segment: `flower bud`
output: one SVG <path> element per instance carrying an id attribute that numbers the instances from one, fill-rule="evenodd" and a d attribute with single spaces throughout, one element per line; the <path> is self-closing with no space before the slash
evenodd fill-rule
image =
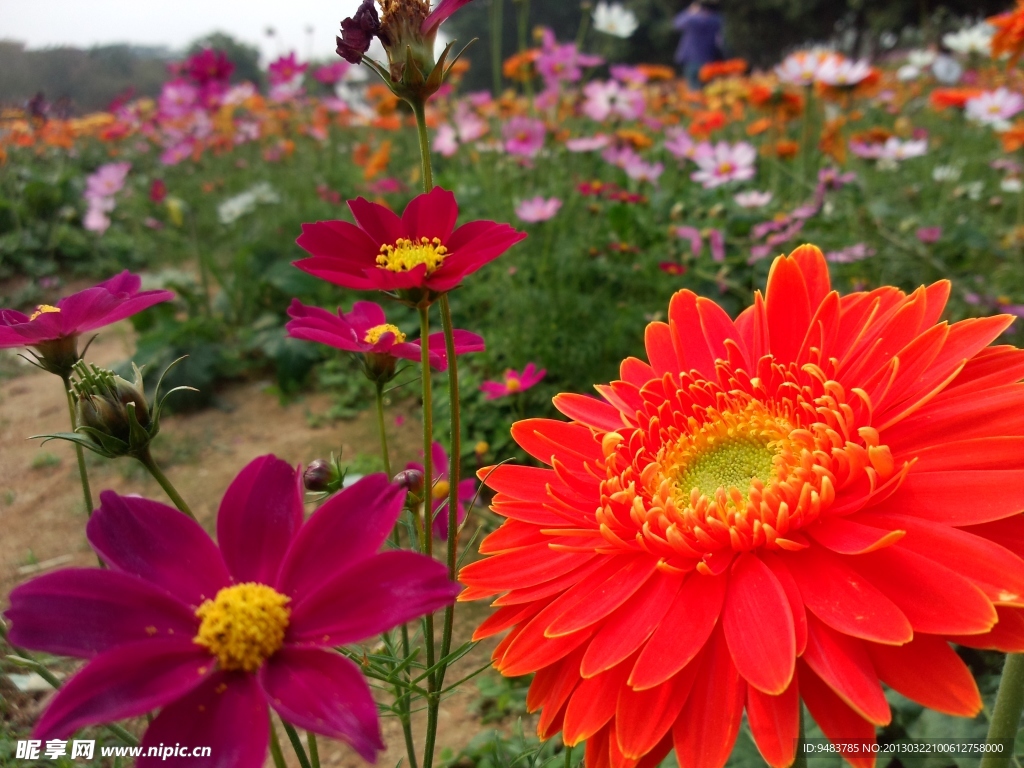
<path id="1" fill-rule="evenodd" d="M 406 489 L 412 494 L 418 496 L 422 493 L 424 486 L 424 476 L 422 471 L 411 469 L 407 469 L 394 476 L 394 482 L 401 487 Z"/>
<path id="2" fill-rule="evenodd" d="M 303 475 L 303 480 L 306 490 L 312 492 L 322 492 L 333 493 L 339 489 L 343 480 L 335 462 L 324 459 L 316 459 L 308 465 Z"/>

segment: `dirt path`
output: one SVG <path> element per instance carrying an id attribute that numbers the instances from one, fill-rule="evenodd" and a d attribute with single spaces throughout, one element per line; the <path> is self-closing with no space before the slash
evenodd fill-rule
<path id="1" fill-rule="evenodd" d="M 34 575 L 61 567 L 95 565 L 95 560 L 84 536 L 85 513 L 73 448 L 67 443 L 28 441 L 30 435 L 68 430 L 68 414 L 59 378 L 27 368 L 12 378 L 0 378 L 0 608 L 6 608 L 9 590 Z M 344 458 L 379 450 L 375 421 L 368 412 L 354 420 L 317 428 L 309 416 L 326 412 L 330 404 L 330 395 L 315 393 L 283 407 L 264 382 L 232 386 L 218 394 L 222 408 L 166 418 L 154 454 L 208 532 L 213 530 L 219 501 L 231 480 L 250 459 L 271 452 L 296 465 L 341 450 Z M 104 489 L 137 494 L 168 503 L 159 486 L 132 460 L 107 461 L 94 456 L 88 462 L 94 497 Z M 443 704 L 438 744 L 456 753 L 485 727 L 466 709 L 478 693 L 472 682 Z M 417 416 L 409 406 L 396 405 L 389 413 L 392 466 L 400 467 L 417 456 L 420 437 Z M 90 362 L 107 365 L 129 358 L 133 348 L 128 325 L 107 329 L 89 351 Z M 379 766 L 395 766 L 405 756 L 398 721 L 386 718 L 383 723 L 387 752 L 379 757 Z M 320 746 L 323 765 L 361 767 L 362 761 L 344 745 L 328 742 Z M 477 604 L 461 607 L 456 633 L 466 639 L 488 609 Z M 494 642 L 478 647 L 452 670 L 450 681 L 486 662 Z M 12 721 L 14 733 L 24 730 L 44 704 L 44 693 L 22 702 L 24 711 Z M 0 370 L 10 371 L 23 364 L 10 352 L 1 351 Z M 422 714 L 416 723 L 422 745 Z M 400 427 L 394 416 L 405 417 Z"/>

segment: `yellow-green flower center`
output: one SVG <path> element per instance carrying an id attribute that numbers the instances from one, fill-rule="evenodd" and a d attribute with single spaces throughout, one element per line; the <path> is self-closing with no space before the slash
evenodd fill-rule
<path id="1" fill-rule="evenodd" d="M 386 333 L 393 333 L 395 343 L 404 343 L 407 335 L 400 331 L 399 328 L 391 324 L 382 324 L 371 328 L 367 331 L 364 338 L 364 342 L 370 344 L 375 344 L 379 342 L 382 336 Z"/>
<path id="2" fill-rule="evenodd" d="M 677 480 L 679 493 L 688 499 L 693 489 L 697 489 L 701 495 L 714 499 L 718 488 L 727 490 L 734 488 L 745 496 L 751 482 L 756 479 L 766 486 L 772 476 L 773 462 L 776 452 L 770 446 L 771 439 L 763 435 L 737 434 L 717 439 L 711 437 L 703 451 L 698 452 L 680 470 Z"/>
<path id="3" fill-rule="evenodd" d="M 430 239 L 422 237 L 418 240 L 400 239 L 393 245 L 385 244 L 381 245 L 379 254 L 376 259 L 377 265 L 381 268 L 394 272 L 407 272 L 422 264 L 426 265 L 427 275 L 436 270 L 443 262 L 449 252 L 438 238 Z"/>
<path id="4" fill-rule="evenodd" d="M 62 310 L 58 307 L 48 305 L 39 305 L 34 313 L 29 318 L 30 321 L 34 320 L 43 314 L 54 313 L 58 313 Z"/>
<path id="5" fill-rule="evenodd" d="M 282 646 L 290 618 L 289 598 L 263 583 L 243 583 L 221 589 L 214 599 L 204 601 L 195 612 L 201 622 L 198 632 L 193 641 L 209 650 L 218 660 L 222 669 L 254 672 Z"/>

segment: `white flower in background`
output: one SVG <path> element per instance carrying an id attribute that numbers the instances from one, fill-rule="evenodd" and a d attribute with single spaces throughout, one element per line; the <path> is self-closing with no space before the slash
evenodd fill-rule
<path id="1" fill-rule="evenodd" d="M 775 67 L 775 72 L 782 81 L 793 85 L 810 86 L 816 80 L 818 72 L 826 63 L 842 61 L 842 57 L 832 51 L 824 49 L 813 49 L 793 53 L 787 56 L 780 64 Z"/>
<path id="2" fill-rule="evenodd" d="M 911 158 L 922 156 L 927 153 L 927 139 L 901 141 L 896 136 L 888 139 L 882 148 L 881 152 L 880 159 L 897 162 Z"/>
<path id="3" fill-rule="evenodd" d="M 934 168 L 932 172 L 932 177 L 934 181 L 938 182 L 957 181 L 961 175 L 961 167 L 952 165 L 939 165 Z"/>
<path id="4" fill-rule="evenodd" d="M 977 201 L 981 199 L 984 191 L 984 182 L 980 180 L 967 183 L 957 188 L 954 192 L 954 197 L 966 196 L 973 201 Z"/>
<path id="5" fill-rule="evenodd" d="M 932 74 L 938 81 L 944 85 L 954 85 L 959 82 L 963 74 L 963 66 L 951 56 L 943 54 L 938 56 L 932 66 Z"/>
<path id="6" fill-rule="evenodd" d="M 244 192 L 239 194 L 224 201 L 218 206 L 218 217 L 221 223 L 225 225 L 232 224 L 240 218 L 254 211 L 259 204 L 275 204 L 281 201 L 276 191 L 266 182 L 260 182 Z"/>
<path id="7" fill-rule="evenodd" d="M 897 70 L 896 76 L 899 81 L 904 82 L 912 81 L 918 79 L 921 74 L 921 70 L 919 67 L 909 64 L 905 64 Z"/>
<path id="8" fill-rule="evenodd" d="M 1024 97 L 1003 87 L 993 91 L 983 92 L 978 96 L 967 101 L 965 107 L 965 116 L 969 119 L 984 125 L 990 125 L 996 130 L 1004 130 L 1009 127 L 1009 119 L 1024 109 Z"/>
<path id="9" fill-rule="evenodd" d="M 638 27 L 638 21 L 636 15 L 619 3 L 613 3 L 599 2 L 594 11 L 594 28 L 598 31 L 620 38 L 630 38 Z"/>
<path id="10" fill-rule="evenodd" d="M 1024 182 L 1022 182 L 1020 178 L 1010 176 L 1003 179 L 1000 184 L 1000 188 L 1003 192 L 1010 193 L 1020 193 L 1024 187 Z"/>
<path id="11" fill-rule="evenodd" d="M 935 62 L 937 55 L 934 51 L 923 49 L 917 49 L 909 52 L 907 56 L 907 65 L 922 69 L 927 68 Z"/>
<path id="12" fill-rule="evenodd" d="M 870 75 L 872 69 L 866 60 L 854 61 L 838 57 L 832 57 L 825 60 L 817 70 L 815 76 L 817 81 L 826 85 L 834 87 L 848 87 L 857 85 Z"/>
<path id="13" fill-rule="evenodd" d="M 965 55 L 974 53 L 986 56 L 990 56 L 991 42 L 995 29 L 986 23 L 982 22 L 971 27 L 964 28 L 954 33 L 949 33 L 943 36 L 942 40 L 944 45 L 952 51 Z"/>
<path id="14" fill-rule="evenodd" d="M 774 194 L 770 191 L 764 191 L 750 190 L 734 195 L 734 202 L 739 206 L 743 208 L 758 208 L 763 207 L 770 203 Z"/>

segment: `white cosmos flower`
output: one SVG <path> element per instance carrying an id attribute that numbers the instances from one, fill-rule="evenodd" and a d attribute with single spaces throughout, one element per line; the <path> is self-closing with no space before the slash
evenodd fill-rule
<path id="1" fill-rule="evenodd" d="M 636 15 L 619 3 L 599 2 L 594 11 L 594 28 L 599 31 L 620 38 L 629 38 L 638 29 L 638 21 Z"/>
<path id="2" fill-rule="evenodd" d="M 954 33 L 949 33 L 943 36 L 943 43 L 951 50 L 965 55 L 975 53 L 986 56 L 990 55 L 992 37 L 995 31 L 993 27 L 983 22 L 970 27 L 964 28 Z"/>

